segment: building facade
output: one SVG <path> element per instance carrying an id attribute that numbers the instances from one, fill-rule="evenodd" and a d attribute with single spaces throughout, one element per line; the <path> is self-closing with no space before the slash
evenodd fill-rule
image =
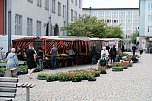
<path id="1" fill-rule="evenodd" d="M 3 0 L 1 0 L 0 3 L 0 5 L 4 4 L 5 7 L 6 9 L 2 10 L 2 6 L 0 6 L 0 12 L 5 11 L 5 14 L 2 16 L 6 18 L 6 20 L 3 19 L 5 18 L 0 18 L 0 24 L 3 21 L 6 23 L 3 27 L 0 25 L 0 34 L 8 34 L 8 25 L 10 21 L 11 23 L 11 34 L 14 35 L 36 36 L 53 36 L 66 35 L 66 31 L 62 30 L 64 26 L 73 21 L 74 20 L 70 20 L 73 19 L 82 13 L 82 0 L 12 0 L 4 0 L 4 1 L 4 3 L 2 2 Z M 11 20 L 9 21 L 9 16 L 8 12 L 12 13 L 11 14 Z M 0 14 L 4 14 L 2 13 L 0 13 Z M 9 10 L 10 7 L 10 12 Z"/>
<path id="2" fill-rule="evenodd" d="M 126 47 L 130 47 L 129 44 L 129 40 L 132 34 L 133 33 L 138 31 L 139 27 L 139 8 L 93 8 L 89 7 L 91 8 L 83 8 L 83 14 L 87 14 L 92 16 L 96 16 L 99 20 L 100 19 L 104 20 L 107 24 L 112 26 L 116 26 L 120 25 L 120 26 L 122 29 L 125 35 L 126 43 Z"/>
<path id="3" fill-rule="evenodd" d="M 149 41 L 150 43 L 152 40 L 151 41 L 152 35 L 152 0 L 139 0 L 140 2 L 140 7 L 139 5 L 140 9 L 140 25 L 139 29 L 140 43 L 143 47 L 143 48 L 147 49 L 145 48 L 148 48 Z"/>

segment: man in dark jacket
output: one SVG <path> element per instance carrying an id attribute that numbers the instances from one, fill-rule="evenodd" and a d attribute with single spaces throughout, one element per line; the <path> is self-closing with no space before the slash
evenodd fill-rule
<path id="1" fill-rule="evenodd" d="M 134 44 L 132 47 L 133 55 L 135 55 L 136 50 L 136 46 Z"/>
<path id="2" fill-rule="evenodd" d="M 110 50 L 110 55 L 111 63 L 114 62 L 115 62 L 116 54 L 117 54 L 116 51 L 115 44 Z"/>

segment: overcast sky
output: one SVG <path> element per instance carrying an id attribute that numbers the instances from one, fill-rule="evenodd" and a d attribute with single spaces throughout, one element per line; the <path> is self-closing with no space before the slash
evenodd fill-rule
<path id="1" fill-rule="evenodd" d="M 81 7 L 86 8 L 90 8 L 88 7 L 97 8 L 135 8 L 139 7 L 139 0 L 83 0 L 83 6 Z"/>

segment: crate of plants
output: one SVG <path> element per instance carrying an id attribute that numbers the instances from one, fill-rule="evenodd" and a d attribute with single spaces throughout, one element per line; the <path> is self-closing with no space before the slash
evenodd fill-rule
<path id="1" fill-rule="evenodd" d="M 112 67 L 112 71 L 123 71 L 124 67 L 123 65 L 118 64 L 114 64 Z"/>
<path id="2" fill-rule="evenodd" d="M 46 79 L 49 75 L 50 74 L 41 73 L 40 75 L 39 73 L 37 79 L 40 80 L 46 80 Z"/>
<path id="3" fill-rule="evenodd" d="M 20 65 L 19 68 L 18 72 L 19 76 L 21 74 L 27 74 L 28 70 L 27 65 Z"/>
<path id="4" fill-rule="evenodd" d="M 6 69 L 4 68 L 0 68 L 0 77 L 4 77 Z"/>
<path id="5" fill-rule="evenodd" d="M 105 66 L 101 66 L 99 67 L 98 68 L 99 72 L 100 70 L 100 74 L 106 74 L 107 73 L 106 70 L 107 67 Z"/>

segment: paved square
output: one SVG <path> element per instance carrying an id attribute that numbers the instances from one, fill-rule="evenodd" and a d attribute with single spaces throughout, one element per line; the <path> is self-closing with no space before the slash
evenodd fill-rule
<path id="1" fill-rule="evenodd" d="M 97 78 L 97 81 L 93 82 L 85 81 L 85 80 L 81 82 L 61 82 L 57 81 L 53 82 L 48 82 L 41 80 L 37 80 L 36 78 L 39 73 L 34 73 L 33 75 L 34 79 L 30 79 L 25 75 L 20 75 L 19 78 L 19 82 L 26 82 L 33 83 L 37 86 L 31 89 L 30 93 L 31 101 L 152 101 L 152 55 L 148 54 L 144 54 L 141 58 L 141 62 L 139 63 L 133 64 L 133 67 L 129 67 L 129 68 L 121 72 L 112 72 L 112 70 L 111 69 L 107 70 L 107 74 L 101 76 Z M 44 70 L 43 73 L 54 73 L 62 71 L 67 71 L 73 69 L 96 67 L 96 65 L 86 65 L 84 66 L 78 66 L 74 67 L 62 68 L 55 70 Z M 17 92 L 16 101 L 26 101 L 26 89 L 22 88 L 19 88 Z"/>

